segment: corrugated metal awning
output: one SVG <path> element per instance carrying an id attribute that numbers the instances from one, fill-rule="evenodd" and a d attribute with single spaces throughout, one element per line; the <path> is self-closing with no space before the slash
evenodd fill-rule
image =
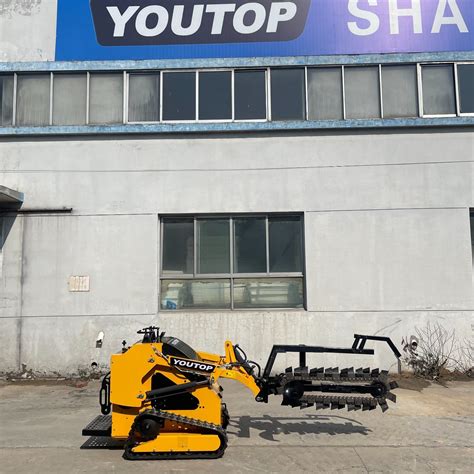
<path id="1" fill-rule="evenodd" d="M 0 185 L 0 208 L 14 209 L 18 209 L 21 205 L 23 203 L 24 197 L 23 193 L 13 190 L 4 186 Z"/>

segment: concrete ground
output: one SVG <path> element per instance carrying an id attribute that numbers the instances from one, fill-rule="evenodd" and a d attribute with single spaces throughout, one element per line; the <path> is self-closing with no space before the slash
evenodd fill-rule
<path id="1" fill-rule="evenodd" d="M 386 413 L 376 412 L 316 411 L 312 409 L 300 410 L 280 406 L 276 396 L 268 405 L 255 403 L 249 391 L 233 382 L 225 383 L 224 399 L 231 413 L 231 423 L 228 429 L 229 445 L 223 458 L 218 460 L 163 461 L 132 462 L 123 460 L 121 450 L 84 450 L 78 449 L 86 439 L 81 437 L 81 430 L 98 412 L 98 382 L 91 382 L 85 386 L 72 386 L 65 383 L 44 385 L 20 383 L 12 384 L 0 383 L 0 473 L 63 473 L 102 472 L 135 473 L 187 471 L 195 472 L 345 472 L 474 472 L 474 384 L 470 382 L 450 382 L 446 386 L 415 383 L 411 380 L 403 380 L 401 389 L 395 390 L 399 402 Z"/>

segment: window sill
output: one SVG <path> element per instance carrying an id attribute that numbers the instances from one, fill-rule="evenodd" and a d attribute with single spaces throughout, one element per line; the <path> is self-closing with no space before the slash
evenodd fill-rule
<path id="1" fill-rule="evenodd" d="M 130 134 L 187 133 L 243 132 L 274 131 L 307 130 L 329 130 L 397 128 L 463 126 L 474 126 L 474 116 L 414 118 L 396 119 L 354 119 L 329 121 L 294 121 L 282 122 L 278 121 L 268 122 L 223 122 L 203 123 L 199 122 L 187 123 L 155 123 L 104 125 L 66 126 L 22 127 L 0 127 L 0 136 L 4 136 L 87 135 Z"/>
<path id="2" fill-rule="evenodd" d="M 203 313 L 240 313 L 238 312 L 247 313 L 253 313 L 260 312 L 264 313 L 273 312 L 279 312 L 306 313 L 308 309 L 302 308 L 242 308 L 232 309 L 226 308 L 218 309 L 191 308 L 187 309 L 175 309 L 177 310 L 160 309 L 159 312 L 169 314 L 178 313 L 183 314 L 196 313 L 194 314 Z"/>

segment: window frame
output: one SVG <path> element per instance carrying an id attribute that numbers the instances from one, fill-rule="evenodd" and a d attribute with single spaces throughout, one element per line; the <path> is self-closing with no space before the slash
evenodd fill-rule
<path id="1" fill-rule="evenodd" d="M 418 68 L 418 63 L 395 63 L 379 64 L 379 85 L 380 93 L 381 115 L 381 119 L 396 120 L 404 120 L 418 118 L 422 118 L 421 111 L 421 101 L 422 99 L 420 87 L 421 81 L 421 69 Z M 383 89 L 383 70 L 384 66 L 387 67 L 395 66 L 402 67 L 413 66 L 415 67 L 416 85 L 416 103 L 417 111 L 416 115 L 411 116 L 395 117 L 385 117 L 384 112 Z"/>
<path id="2" fill-rule="evenodd" d="M 127 95 L 126 90 L 128 86 L 127 75 L 127 70 L 120 71 L 122 70 L 95 70 L 93 71 L 87 71 L 86 101 L 86 125 L 95 127 L 112 126 L 116 126 L 122 124 L 127 124 L 128 116 L 128 110 Z M 121 121 L 116 122 L 107 124 L 91 123 L 90 118 L 90 90 L 91 74 L 97 75 L 104 74 L 115 74 L 119 75 L 121 72 L 122 78 L 122 117 Z M 53 106 L 51 103 L 51 111 Z"/>
<path id="3" fill-rule="evenodd" d="M 267 67 L 267 76 L 268 90 L 266 95 L 267 107 L 269 111 L 268 116 L 268 120 L 272 122 L 280 123 L 289 122 L 303 122 L 308 120 L 308 102 L 307 79 L 307 66 L 301 67 L 303 66 L 294 65 L 296 66 L 289 66 Z M 303 80 L 302 84 L 303 88 L 303 99 L 302 103 L 303 109 L 303 119 L 280 119 L 274 120 L 272 114 L 272 92 L 271 94 L 272 71 L 279 70 L 296 70 L 301 69 L 303 73 Z"/>
<path id="4" fill-rule="evenodd" d="M 89 86 L 90 76 L 89 72 L 79 71 L 71 71 L 65 72 L 60 71 L 51 73 L 51 78 L 50 101 L 50 125 L 55 127 L 62 126 L 82 126 L 82 124 L 72 125 L 54 125 L 54 89 L 55 87 L 54 83 L 56 76 L 68 76 L 69 74 L 73 76 L 84 75 L 86 80 L 86 94 L 85 98 L 87 103 L 83 104 L 85 115 L 85 121 L 84 125 L 89 125 Z"/>
<path id="5" fill-rule="evenodd" d="M 12 127 L 29 128 L 36 128 L 49 127 L 53 126 L 53 82 L 54 72 L 28 71 L 22 71 L 14 73 L 13 92 L 13 100 L 12 123 Z M 46 76 L 47 74 L 49 77 L 49 111 L 48 124 L 44 125 L 17 125 L 18 94 L 18 76 L 28 76 L 32 77 L 37 76 Z"/>
<path id="6" fill-rule="evenodd" d="M 162 115 L 162 91 L 163 93 L 162 84 L 162 70 L 126 70 L 125 73 L 125 83 L 124 88 L 125 96 L 124 101 L 125 105 L 124 116 L 124 123 L 127 124 L 137 125 L 142 124 L 157 124 L 161 123 Z M 154 120 L 150 121 L 145 120 L 135 121 L 129 120 L 130 88 L 130 75 L 134 75 L 139 74 L 145 75 L 150 74 L 154 74 L 159 76 L 159 112 L 158 110 L 159 119 L 158 121 Z"/>
<path id="7" fill-rule="evenodd" d="M 169 311 L 173 312 L 180 311 L 218 311 L 213 308 L 185 308 L 169 310 L 161 308 L 161 281 L 166 280 L 193 280 L 197 281 L 206 280 L 230 280 L 230 307 L 223 310 L 230 311 L 261 311 L 274 310 L 297 311 L 306 310 L 306 290 L 305 263 L 304 212 L 292 212 L 290 213 L 239 213 L 217 214 L 163 214 L 158 216 L 160 225 L 159 274 L 158 303 L 161 311 Z M 303 298 L 302 307 L 265 307 L 243 308 L 234 308 L 234 279 L 251 279 L 266 278 L 270 279 L 287 278 L 302 278 Z M 269 272 L 269 221 L 270 217 L 299 217 L 300 221 L 301 231 L 302 272 Z M 228 219 L 229 221 L 230 269 L 229 273 L 197 273 L 197 223 L 198 219 Z M 239 218 L 265 218 L 266 260 L 266 272 L 246 273 L 234 273 L 234 249 L 235 231 L 234 220 Z M 194 252 L 193 259 L 193 273 L 163 273 L 163 254 L 164 220 L 169 219 L 193 219 L 194 228 L 193 237 Z"/>
<path id="8" fill-rule="evenodd" d="M 234 68 L 210 68 L 206 69 L 197 69 L 196 72 L 196 122 L 201 123 L 228 123 L 233 122 L 235 117 L 234 90 Z M 225 119 L 201 119 L 199 116 L 199 89 L 200 73 L 204 73 L 207 72 L 231 72 L 231 118 Z"/>
<path id="9" fill-rule="evenodd" d="M 382 88 L 381 63 L 370 63 L 368 64 L 354 64 L 346 65 L 343 70 L 342 78 L 343 82 L 343 88 L 344 120 L 353 120 L 357 121 L 366 120 L 383 120 L 383 105 Z M 347 105 L 346 100 L 347 96 L 346 89 L 346 75 L 345 67 L 348 69 L 366 68 L 367 69 L 372 68 L 377 69 L 378 100 L 379 116 L 369 117 L 347 117 Z"/>
<path id="10" fill-rule="evenodd" d="M 198 69 L 174 69 L 170 70 L 164 70 L 160 71 L 160 123 L 166 124 L 187 123 L 197 123 L 199 110 L 198 111 L 199 103 L 199 86 Z M 167 120 L 163 118 L 164 100 L 163 102 L 164 80 L 164 76 L 169 73 L 194 73 L 195 89 L 195 101 L 194 106 L 195 108 L 194 119 L 189 119 Z"/>
<path id="11" fill-rule="evenodd" d="M 252 123 L 265 122 L 269 121 L 269 83 L 268 85 L 269 68 L 257 67 L 249 67 L 245 68 L 237 68 L 237 70 L 261 71 L 265 73 L 265 99 L 266 117 L 262 119 L 235 119 L 235 74 L 236 68 L 212 68 L 182 69 L 174 69 L 154 70 L 150 69 L 142 70 L 130 70 L 124 71 L 126 75 L 126 81 L 124 89 L 125 93 L 124 103 L 125 103 L 124 117 L 125 119 L 124 123 L 136 125 L 143 124 L 151 124 L 204 123 L 240 123 L 244 122 Z M 163 78 L 166 73 L 172 73 L 175 72 L 191 72 L 195 73 L 196 96 L 195 97 L 195 118 L 186 120 L 165 120 L 163 117 L 163 107 L 164 103 L 163 98 Z M 231 118 L 225 119 L 201 119 L 199 116 L 199 76 L 201 72 L 231 72 Z M 132 121 L 128 120 L 128 108 L 130 96 L 129 83 L 129 76 L 135 74 L 146 74 L 149 73 L 158 73 L 160 77 L 160 108 L 158 121 Z"/>
<path id="12" fill-rule="evenodd" d="M 326 122 L 342 121 L 346 120 L 345 92 L 344 77 L 344 65 L 336 64 L 324 64 L 322 65 L 315 65 L 305 66 L 305 87 L 306 95 L 305 93 L 306 103 L 306 116 L 305 120 L 309 121 Z M 309 119 L 310 109 L 311 109 L 308 90 L 308 70 L 313 69 L 336 69 L 336 68 L 340 70 L 341 88 L 341 93 L 340 97 L 341 101 L 341 106 L 342 118 L 338 119 Z"/>
<path id="13" fill-rule="evenodd" d="M 342 64 L 329 63 L 325 64 L 266 66 L 189 68 L 181 69 L 156 69 L 146 68 L 142 69 L 110 70 L 99 69 L 94 71 L 79 69 L 75 70 L 39 71 L 19 71 L 7 74 L 13 74 L 13 100 L 12 123 L 6 127 L 36 128 L 47 127 L 75 127 L 84 125 L 53 125 L 54 95 L 54 81 L 56 75 L 76 74 L 85 73 L 87 77 L 86 94 L 86 126 L 99 126 L 90 122 L 90 90 L 91 74 L 114 73 L 123 75 L 122 89 L 123 93 L 123 103 L 122 120 L 112 125 L 169 124 L 253 123 L 273 122 L 271 98 L 271 69 L 303 69 L 304 98 L 303 102 L 304 112 L 303 118 L 295 121 L 300 122 L 311 121 L 309 117 L 310 106 L 308 92 L 308 68 L 340 68 L 342 84 L 342 119 L 335 119 L 342 122 L 356 120 L 376 121 L 383 120 L 407 120 L 419 118 L 434 118 L 438 119 L 460 117 L 474 117 L 474 112 L 460 113 L 461 101 L 459 86 L 458 67 L 462 65 L 474 65 L 474 61 L 454 61 L 415 62 L 391 62 L 383 63 L 379 62 Z M 405 66 L 415 66 L 417 78 L 417 99 L 418 115 L 411 117 L 385 117 L 383 98 L 383 67 L 391 65 Z M 357 119 L 347 118 L 346 67 L 378 67 L 378 76 L 380 117 Z M 49 120 L 48 124 L 30 126 L 17 124 L 18 80 L 18 76 L 31 75 L 50 75 Z M 199 78 L 201 72 L 231 72 L 231 99 L 232 117 L 225 119 L 199 119 Z M 425 114 L 423 101 L 424 97 L 422 79 L 422 70 L 424 66 L 444 65 L 453 67 L 454 87 L 455 114 Z M 193 119 L 185 120 L 163 120 L 163 92 L 164 74 L 169 73 L 181 73 L 191 73 L 195 74 L 195 115 Z M 143 74 L 150 73 L 159 74 L 160 84 L 160 108 L 158 121 L 129 121 L 130 74 Z M 253 119 L 235 119 L 236 106 L 235 85 L 235 77 L 236 71 L 262 71 L 265 75 L 265 118 Z M 331 119 L 322 119 L 315 122 L 323 122 L 332 121 Z"/>
<path id="14" fill-rule="evenodd" d="M 13 127 L 14 125 L 15 116 L 16 110 L 16 73 L 2 73 L 4 72 L 0 73 L 0 78 L 4 78 L 7 77 L 11 78 L 12 82 L 12 97 L 11 95 L 12 103 L 12 113 L 11 120 L 9 125 L 0 125 L 0 128 Z M 2 105 L 0 102 L 0 114 L 2 113 L 1 110 Z"/>
<path id="15" fill-rule="evenodd" d="M 269 74 L 270 67 L 248 67 L 244 68 L 233 68 L 232 79 L 232 101 L 233 115 L 232 122 L 239 123 L 262 123 L 271 121 L 271 106 L 269 103 L 270 91 Z M 263 71 L 265 76 L 264 82 L 265 86 L 265 105 L 266 117 L 262 119 L 235 119 L 235 70 L 242 71 Z"/>
<path id="16" fill-rule="evenodd" d="M 442 62 L 421 62 L 417 63 L 418 85 L 419 93 L 418 97 L 419 103 L 419 113 L 421 118 L 451 118 L 459 116 L 459 109 L 457 71 L 456 62 L 453 61 L 449 62 L 444 61 Z M 423 85 L 422 70 L 424 66 L 452 66 L 453 74 L 453 78 L 455 110 L 455 114 L 425 114 L 424 109 L 424 100 Z"/>
<path id="17" fill-rule="evenodd" d="M 459 87 L 458 70 L 458 65 L 470 65 L 474 68 L 474 61 L 464 61 L 460 62 L 454 62 L 455 86 L 455 90 L 456 106 L 457 116 L 464 117 L 474 117 L 474 112 L 464 113 L 461 112 L 461 100 Z"/>
<path id="18" fill-rule="evenodd" d="M 0 279 L 2 279 L 3 275 L 3 269 L 4 253 L 3 248 L 5 244 L 6 240 L 5 229 L 6 216 L 0 214 Z"/>
<path id="19" fill-rule="evenodd" d="M 474 220 L 474 208 L 469 208 L 468 217 L 469 215 L 469 230 L 471 245 L 471 254 L 472 268 L 472 272 L 473 284 L 474 282 L 474 234 L 471 229 L 472 229 L 472 223 Z"/>

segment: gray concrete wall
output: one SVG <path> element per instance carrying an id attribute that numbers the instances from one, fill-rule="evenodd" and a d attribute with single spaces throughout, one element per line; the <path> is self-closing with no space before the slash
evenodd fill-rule
<path id="1" fill-rule="evenodd" d="M 89 138 L 49 139 L 3 139 L 0 143 L 0 184 L 25 192 L 24 209 L 73 207 L 72 215 L 27 215 L 16 218 L 5 243 L 0 298 L 2 360 L 0 370 L 17 370 L 22 364 L 37 371 L 71 373 L 87 369 L 93 361 L 106 365 L 110 352 L 118 350 L 123 339 L 133 343 L 136 329 L 154 322 L 200 349 L 222 352 L 226 337 L 242 344 L 252 358 L 264 362 L 273 343 L 293 343 L 350 345 L 354 332 L 389 335 L 398 343 L 428 321 L 438 321 L 465 337 L 473 337 L 473 299 L 469 207 L 473 207 L 474 133 L 469 129 L 434 130 L 331 132 L 325 133 Z M 304 211 L 307 311 L 159 312 L 159 215 L 168 213 Z M 387 348 L 379 346 L 375 360 L 322 357 L 315 363 L 334 365 L 379 365 L 393 368 L 394 360 Z M 90 274 L 90 293 L 69 293 L 67 285 L 69 275 Z M 95 349 L 95 337 L 100 330 L 106 332 L 103 349 Z"/>
<path id="2" fill-rule="evenodd" d="M 55 47 L 57 4 L 57 0 L 0 0 L 0 62 L 15 61 L 54 61 Z"/>

